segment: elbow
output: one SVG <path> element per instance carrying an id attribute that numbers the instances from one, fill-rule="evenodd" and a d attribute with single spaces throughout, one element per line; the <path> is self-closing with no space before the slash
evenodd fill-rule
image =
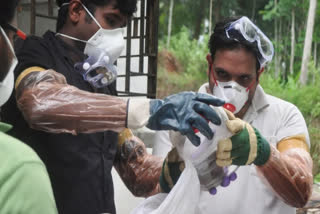
<path id="1" fill-rule="evenodd" d="M 284 200 L 284 201 L 291 206 L 298 208 L 303 208 L 308 202 L 310 198 L 312 193 L 313 177 L 312 175 L 306 179 L 302 179 L 301 181 L 296 183 L 292 188 L 293 191 L 286 196 L 281 197 L 286 200 Z"/>
<path id="2" fill-rule="evenodd" d="M 17 105 L 29 127 L 33 129 L 47 132 L 56 133 L 70 133 L 74 135 L 77 135 L 76 123 L 72 123 L 66 120 L 62 120 L 62 122 L 58 119 L 58 115 L 54 111 L 54 109 L 50 109 L 49 105 L 44 102 L 40 102 L 35 95 L 30 93 L 27 90 L 17 101 Z"/>
<path id="3" fill-rule="evenodd" d="M 298 208 L 303 208 L 307 203 L 309 199 L 310 198 L 305 197 L 307 198 L 301 198 L 294 201 L 290 203 L 290 201 L 288 204 L 293 207 Z"/>
<path id="4" fill-rule="evenodd" d="M 160 192 L 160 189 L 159 184 L 151 183 L 150 184 L 134 185 L 134 187 L 130 188 L 129 189 L 132 194 L 136 197 L 142 197 L 146 198 L 156 194 Z"/>
<path id="5" fill-rule="evenodd" d="M 134 190 L 130 190 L 131 193 L 136 197 L 144 197 L 145 198 L 149 196 L 143 191 L 135 190 Z"/>
<path id="6" fill-rule="evenodd" d="M 32 99 L 32 96 L 29 96 L 25 94 L 18 99 L 17 100 L 17 105 L 23 116 L 25 120 L 29 125 L 31 128 L 37 119 L 36 119 L 35 115 L 40 115 L 34 110 L 36 110 L 34 102 L 36 101 Z"/>
<path id="7" fill-rule="evenodd" d="M 305 207 L 309 200 L 311 196 L 312 192 L 312 185 L 309 186 L 311 187 L 306 190 L 307 191 L 301 192 L 301 197 L 297 198 L 297 200 L 291 205 L 297 208 L 301 208 Z"/>

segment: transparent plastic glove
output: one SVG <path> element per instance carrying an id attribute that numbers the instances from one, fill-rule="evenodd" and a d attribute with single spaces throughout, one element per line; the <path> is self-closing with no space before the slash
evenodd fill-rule
<path id="1" fill-rule="evenodd" d="M 182 134 L 187 136 L 190 141 L 197 147 L 200 143 L 200 139 L 194 132 L 193 128 L 197 128 L 201 133 L 209 139 L 212 139 L 213 133 L 208 124 L 207 119 L 216 125 L 220 125 L 221 123 L 220 117 L 218 115 L 209 105 L 220 106 L 225 102 L 213 96 L 206 94 L 190 92 L 180 92 L 182 93 L 175 94 L 168 97 L 163 100 L 151 100 L 150 105 L 150 117 L 147 124 L 147 127 L 154 130 L 171 130 L 178 131 Z"/>
<path id="2" fill-rule="evenodd" d="M 270 146 L 269 144 L 258 131 L 249 124 L 244 121 L 240 119 L 235 117 L 230 111 L 226 111 L 229 119 L 226 124 L 230 132 L 234 134 L 233 136 L 227 139 L 221 140 L 218 142 L 217 157 L 216 163 L 220 166 L 238 165 L 248 165 L 252 163 L 259 166 L 264 164 L 268 161 L 270 154 Z"/>
<path id="3" fill-rule="evenodd" d="M 144 143 L 138 137 L 134 136 L 130 129 L 126 129 L 119 134 L 118 141 L 118 147 L 116 155 L 114 162 L 114 166 L 123 181 L 132 194 L 138 197 L 148 197 L 152 195 L 156 194 L 160 192 L 159 178 L 161 173 L 163 158 L 162 158 L 148 154 Z"/>
<path id="4" fill-rule="evenodd" d="M 277 149 L 271 145 L 271 154 L 269 159 L 264 165 L 257 167 L 259 173 L 262 178 L 267 181 L 267 183 L 279 198 L 280 198 L 286 203 L 294 207 L 300 208 L 304 207 L 307 203 L 312 193 L 313 176 L 312 173 L 313 162 L 309 152 L 304 149 L 300 148 L 291 148 L 281 152 Z"/>
<path id="5" fill-rule="evenodd" d="M 127 113 L 127 101 L 114 96 L 97 93 L 93 93 L 81 90 L 71 85 L 67 84 L 65 77 L 61 74 L 53 70 L 46 70 L 39 68 L 39 71 L 32 72 L 26 75 L 20 82 L 16 84 L 16 96 L 17 104 L 25 119 L 31 128 L 53 133 L 70 133 L 75 135 L 79 133 L 92 133 L 110 130 L 118 132 L 125 128 Z"/>

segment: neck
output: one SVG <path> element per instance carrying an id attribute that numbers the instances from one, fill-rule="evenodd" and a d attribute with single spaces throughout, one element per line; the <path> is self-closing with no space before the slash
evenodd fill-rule
<path id="1" fill-rule="evenodd" d="M 81 51 L 83 51 L 85 47 L 86 44 L 83 42 L 74 40 L 60 35 L 58 35 L 61 40 L 70 46 L 74 48 L 76 48 Z M 66 35 L 78 39 L 77 36 L 77 35 L 70 31 L 65 28 L 63 28 L 56 33 L 58 33 Z"/>
<path id="2" fill-rule="evenodd" d="M 243 119 L 243 118 L 245 114 L 249 108 L 251 104 L 251 101 L 248 100 L 248 101 L 239 112 L 235 114 L 236 117 L 242 119 Z"/>

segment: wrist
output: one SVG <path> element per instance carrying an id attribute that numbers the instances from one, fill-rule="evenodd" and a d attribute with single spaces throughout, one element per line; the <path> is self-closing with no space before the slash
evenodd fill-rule
<path id="1" fill-rule="evenodd" d="M 159 99 L 151 99 L 150 102 L 150 115 L 153 115 L 163 104 L 163 100 Z"/>
<path id="2" fill-rule="evenodd" d="M 154 115 L 159 109 L 159 113 L 156 113 L 161 115 L 165 110 L 166 109 L 160 109 L 163 104 L 163 100 L 157 99 L 152 99 L 151 101 L 150 99 L 149 110 L 149 117 L 146 125 L 149 129 L 154 130 L 162 130 L 164 127 L 160 125 L 159 125 L 161 120 L 158 119 L 164 119 L 162 118 L 158 118 L 152 115 Z"/>
<path id="3" fill-rule="evenodd" d="M 136 129 L 141 128 L 147 124 L 150 117 L 150 99 L 130 99 L 128 100 L 127 109 L 127 118 L 126 127 L 132 129 Z"/>
<path id="4" fill-rule="evenodd" d="M 168 193 L 169 193 L 173 186 L 173 184 L 172 180 L 169 180 L 168 182 L 168 178 L 165 177 L 168 177 L 168 170 L 169 172 L 168 166 L 166 162 L 167 162 L 167 159 L 165 159 L 163 163 L 163 164 L 160 177 L 159 179 L 160 189 L 161 187 L 161 192 Z"/>
<path id="5" fill-rule="evenodd" d="M 265 164 L 269 159 L 271 153 L 271 149 L 269 144 L 266 139 L 262 136 L 258 130 L 254 128 L 255 133 L 257 138 L 257 154 L 256 158 L 253 163 L 258 166 L 261 166 Z"/>
<path id="6" fill-rule="evenodd" d="M 168 154 L 163 163 L 161 174 L 159 180 L 159 182 L 162 192 L 169 193 L 174 186 L 177 182 L 181 174 L 185 167 L 184 161 L 180 158 L 177 152 L 176 148 L 173 148 Z"/>

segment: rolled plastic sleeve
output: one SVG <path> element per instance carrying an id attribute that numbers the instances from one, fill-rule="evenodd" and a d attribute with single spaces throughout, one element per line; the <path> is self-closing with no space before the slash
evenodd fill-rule
<path id="1" fill-rule="evenodd" d="M 109 130 L 119 132 L 125 128 L 127 115 L 127 101 L 116 97 L 102 94 L 86 92 L 75 87 L 67 84 L 66 80 L 64 76 L 52 70 L 44 70 L 46 71 L 33 72 L 29 73 L 16 83 L 16 98 L 18 107 L 31 128 L 53 133 L 70 133 L 75 135 L 78 133 L 91 133 Z"/>
<path id="2" fill-rule="evenodd" d="M 271 155 L 267 163 L 262 166 L 258 166 L 258 170 L 267 181 L 277 195 L 286 203 L 294 207 L 300 208 L 304 206 L 308 201 L 312 193 L 312 186 L 313 182 L 312 167 L 313 163 L 310 154 L 305 149 L 301 148 L 291 148 L 283 152 L 279 152 L 275 147 L 271 146 Z"/>
<path id="3" fill-rule="evenodd" d="M 135 196 L 142 197 L 147 197 L 155 194 L 160 192 L 159 180 L 162 168 L 163 160 L 162 158 L 154 156 L 148 154 L 146 148 L 144 144 L 139 138 L 135 137 L 129 129 L 125 129 L 124 131 L 119 134 L 118 149 L 116 157 L 114 163 L 115 168 L 127 187 Z"/>

